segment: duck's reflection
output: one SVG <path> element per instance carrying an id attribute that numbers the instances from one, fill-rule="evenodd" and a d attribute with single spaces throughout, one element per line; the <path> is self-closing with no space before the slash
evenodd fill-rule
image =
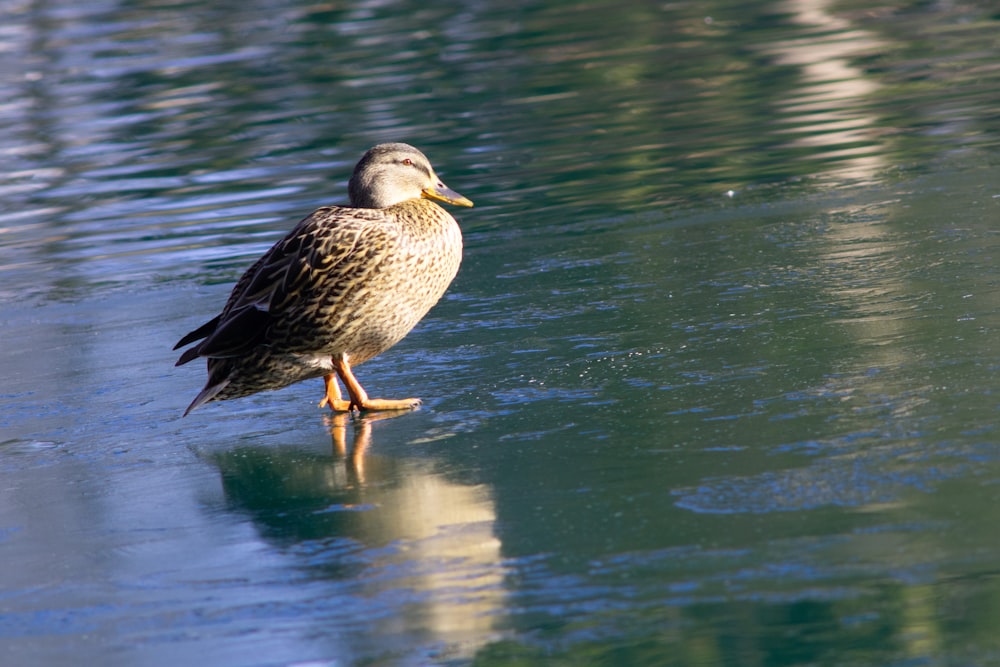
<path id="1" fill-rule="evenodd" d="M 453 481 L 435 469 L 435 462 L 424 459 L 407 460 L 379 455 L 373 445 L 373 424 L 394 413 L 352 418 L 344 414 L 329 418 L 333 454 L 296 448 L 242 447 L 215 456 L 227 500 L 234 509 L 248 513 L 264 539 L 293 555 L 301 555 L 303 566 L 325 578 L 333 578 L 355 600 L 378 600 L 364 625 L 368 643 L 390 636 L 409 645 L 432 643 L 449 645 L 449 653 L 467 655 L 494 637 L 505 599 L 499 539 L 494 536 L 495 510 L 489 487 Z"/>
<path id="2" fill-rule="evenodd" d="M 403 413 L 390 412 L 386 413 L 376 413 L 371 416 L 355 418 L 351 415 L 340 413 L 324 418 L 331 434 L 333 455 L 335 459 L 343 460 L 353 484 L 360 485 L 364 483 L 364 456 L 370 445 L 372 422 L 398 415 Z M 355 426 L 352 445 L 348 448 L 347 439 L 348 427 L 353 421 Z"/>

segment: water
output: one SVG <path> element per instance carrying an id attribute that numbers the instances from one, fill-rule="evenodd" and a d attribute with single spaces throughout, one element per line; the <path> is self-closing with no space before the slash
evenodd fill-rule
<path id="1" fill-rule="evenodd" d="M 4 665 L 465 665 L 967 665 L 996 663 L 999 547 L 992 521 L 1000 474 L 996 421 L 998 212 L 996 15 L 974 5 L 947 3 L 881 7 L 815 2 L 572 4 L 409 3 L 346 5 L 295 3 L 4 3 L 0 68 L 0 370 L 0 654 Z M 245 267 L 315 205 L 343 201 L 350 168 L 366 147 L 383 140 L 406 140 L 424 149 L 447 182 L 478 204 L 455 212 L 467 236 L 464 267 L 446 297 L 402 344 L 357 370 L 373 395 L 424 397 L 423 409 L 396 417 L 334 418 L 315 408 L 322 383 L 306 383 L 180 415 L 205 378 L 196 367 L 173 368 L 173 342 L 216 312 Z"/>

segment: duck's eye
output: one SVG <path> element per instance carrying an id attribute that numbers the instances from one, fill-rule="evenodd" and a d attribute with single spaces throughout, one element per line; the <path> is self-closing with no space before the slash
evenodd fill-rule
<path id="1" fill-rule="evenodd" d="M 405 158 L 402 160 L 402 164 L 408 166 L 412 166 L 413 164 L 412 160 L 409 158 Z"/>

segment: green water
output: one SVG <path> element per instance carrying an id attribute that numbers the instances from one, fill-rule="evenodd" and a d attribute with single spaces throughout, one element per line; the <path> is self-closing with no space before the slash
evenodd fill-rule
<path id="1" fill-rule="evenodd" d="M 1000 440 L 997 429 L 1000 183 L 997 48 L 1000 15 L 972 4 L 746 3 L 418 3 L 310 4 L 280 3 L 4 3 L 0 69 L 0 659 L 4 665 L 980 665 L 1000 663 L 1000 535 L 992 525 L 1000 490 Z M 346 178 L 364 149 L 390 139 L 423 148 L 447 183 L 477 203 L 455 212 L 467 240 L 462 270 L 445 298 L 401 344 L 356 371 L 372 395 L 424 398 L 417 412 L 337 420 L 317 408 L 319 380 L 180 415 L 205 381 L 202 369 L 173 366 L 175 340 L 217 312 L 240 273 L 312 207 L 346 200 Z"/>

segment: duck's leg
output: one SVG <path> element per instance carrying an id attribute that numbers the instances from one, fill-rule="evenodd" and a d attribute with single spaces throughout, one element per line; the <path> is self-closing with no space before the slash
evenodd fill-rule
<path id="1" fill-rule="evenodd" d="M 320 401 L 319 406 L 321 408 L 329 406 L 332 411 L 337 412 L 349 412 L 352 410 L 351 401 L 343 400 L 337 381 L 335 372 L 324 376 L 325 390 L 324 398 Z"/>
<path id="2" fill-rule="evenodd" d="M 334 368 L 337 374 L 344 383 L 350 398 L 348 410 L 356 408 L 360 411 L 393 410 L 407 410 L 416 408 L 421 402 L 419 398 L 396 399 L 387 399 L 369 398 L 364 389 L 353 374 L 346 355 L 341 355 L 333 359 Z"/>

